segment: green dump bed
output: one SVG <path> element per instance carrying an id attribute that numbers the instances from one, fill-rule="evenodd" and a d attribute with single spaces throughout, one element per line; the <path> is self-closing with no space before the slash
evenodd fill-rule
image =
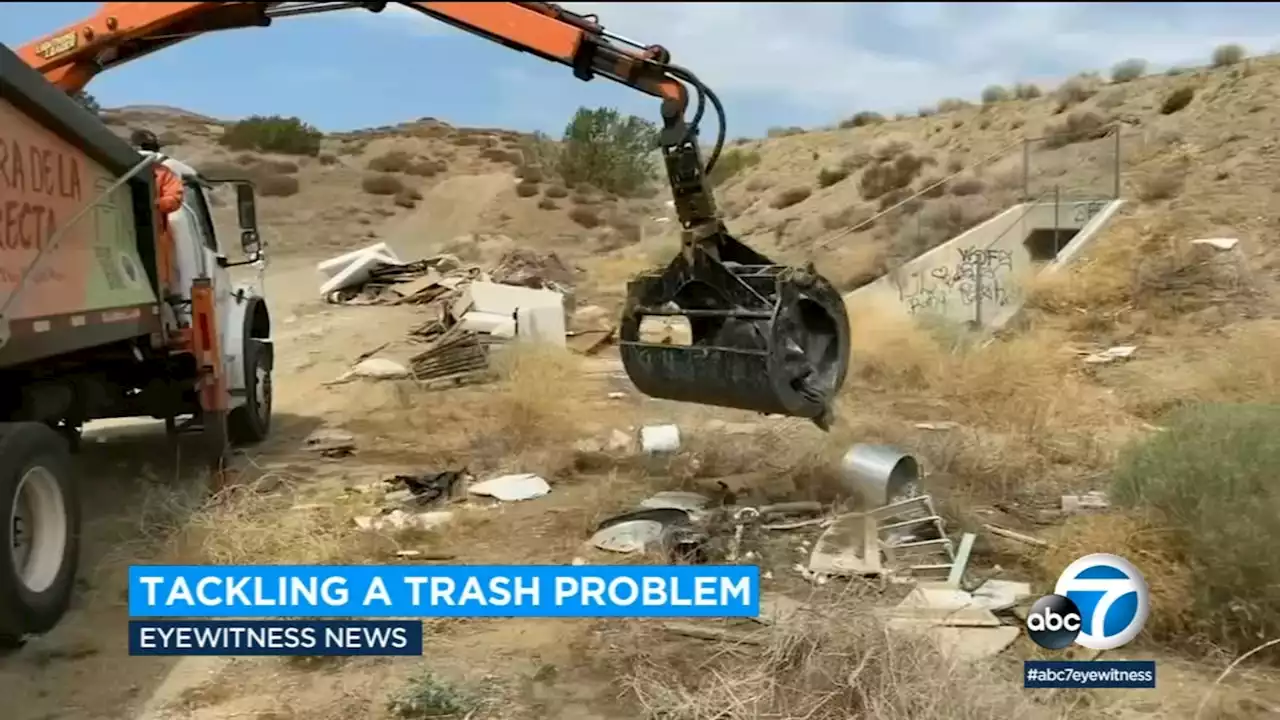
<path id="1" fill-rule="evenodd" d="M 149 334 L 159 330 L 152 195 L 152 172 L 147 169 L 104 197 L 104 192 L 143 158 L 112 132 L 96 117 L 29 67 L 7 47 L 0 44 L 0 369 Z M 14 291 L 23 275 L 30 275 L 15 298 Z M 96 202 L 96 206 L 68 225 L 84 208 Z"/>

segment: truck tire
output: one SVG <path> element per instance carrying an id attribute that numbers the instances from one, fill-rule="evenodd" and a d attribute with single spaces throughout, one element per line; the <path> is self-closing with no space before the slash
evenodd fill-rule
<path id="1" fill-rule="evenodd" d="M 244 351 L 245 365 L 245 403 L 231 410 L 227 418 L 228 432 L 231 442 L 238 445 L 256 443 L 266 439 L 270 430 L 272 410 L 272 354 L 270 345 L 259 338 L 246 338 Z"/>
<path id="2" fill-rule="evenodd" d="M 69 607 L 73 592 L 79 552 L 80 512 L 69 451 L 65 442 L 55 431 L 42 423 L 0 423 L 0 604 L 0 646 L 20 643 L 23 636 L 47 632 L 58 623 Z"/>

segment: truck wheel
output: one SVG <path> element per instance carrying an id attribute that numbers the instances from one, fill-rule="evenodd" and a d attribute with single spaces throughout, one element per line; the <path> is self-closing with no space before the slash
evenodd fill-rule
<path id="1" fill-rule="evenodd" d="M 57 624 L 69 607 L 73 591 L 79 552 L 80 513 L 69 453 L 64 440 L 52 429 L 40 423 L 0 423 L 0 523 L 0 617 L 0 645 L 20 642 L 23 635 L 47 632 Z"/>
<path id="2" fill-rule="evenodd" d="M 227 419 L 230 439 L 234 444 L 252 444 L 266 439 L 270 429 L 272 410 L 272 356 L 270 347 L 260 339 L 248 338 L 244 349 L 245 367 L 245 403 L 230 412 Z"/>

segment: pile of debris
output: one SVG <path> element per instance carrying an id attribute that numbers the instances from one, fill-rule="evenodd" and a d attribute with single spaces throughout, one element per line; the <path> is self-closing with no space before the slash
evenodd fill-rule
<path id="1" fill-rule="evenodd" d="M 428 346 L 413 356 L 401 376 L 436 385 L 450 386 L 487 379 L 491 346 L 515 339 L 557 345 L 592 354 L 613 339 L 614 328 L 569 332 L 567 315 L 573 305 L 573 271 L 553 253 L 541 254 L 525 249 L 509 251 L 491 271 L 465 264 L 451 254 L 409 262 L 400 259 L 385 242 L 318 263 L 317 270 L 327 278 L 320 288 L 321 296 L 329 303 L 352 305 L 413 305 L 421 307 L 426 319 L 411 331 L 411 340 Z"/>

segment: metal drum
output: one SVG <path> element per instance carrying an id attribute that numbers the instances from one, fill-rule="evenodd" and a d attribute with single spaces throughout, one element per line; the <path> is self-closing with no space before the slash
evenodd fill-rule
<path id="1" fill-rule="evenodd" d="M 811 267 L 801 268 L 778 265 L 725 234 L 710 243 L 689 244 L 663 272 L 641 275 L 628 283 L 628 297 L 620 327 L 620 353 L 628 376 L 639 390 L 650 397 L 813 419 L 822 427 L 830 422 L 830 405 L 844 381 L 849 363 L 849 324 L 843 299 L 831 284 Z M 686 346 L 641 341 L 640 326 L 646 316 L 683 316 L 689 321 L 693 342 Z"/>
<path id="2" fill-rule="evenodd" d="M 893 447 L 884 445 L 856 444 L 844 456 L 841 462 L 841 479 L 845 489 L 864 500 L 870 508 L 877 508 L 921 494 L 919 464 L 913 456 Z"/>

